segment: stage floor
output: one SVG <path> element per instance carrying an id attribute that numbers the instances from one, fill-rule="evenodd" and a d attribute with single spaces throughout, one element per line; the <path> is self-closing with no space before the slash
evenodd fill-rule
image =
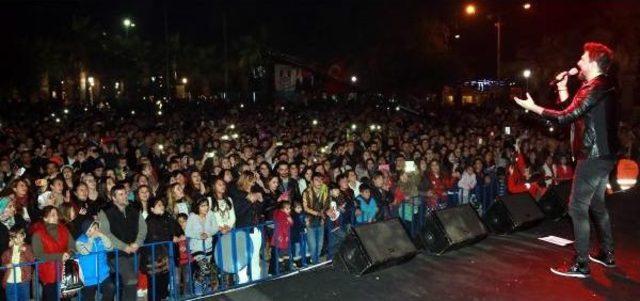
<path id="1" fill-rule="evenodd" d="M 572 259 L 573 246 L 561 247 L 536 239 L 543 236 L 554 235 L 573 240 L 570 220 L 546 221 L 532 229 L 506 236 L 492 235 L 477 244 L 439 256 L 423 254 L 404 264 L 359 277 L 352 277 L 338 268 L 330 266 L 283 279 L 264 283 L 225 295 L 214 297 L 208 300 L 249 300 L 253 301 L 270 300 L 293 300 L 297 301 L 328 300 L 337 301 L 372 300 L 640 300 L 640 194 L 636 191 L 611 196 L 608 201 L 616 242 L 617 268 L 609 269 L 591 263 L 592 277 L 588 279 L 565 278 L 553 275 L 548 268 L 563 261 Z"/>

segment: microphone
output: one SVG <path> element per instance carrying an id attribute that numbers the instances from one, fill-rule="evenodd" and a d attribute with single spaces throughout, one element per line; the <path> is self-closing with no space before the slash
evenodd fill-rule
<path id="1" fill-rule="evenodd" d="M 549 86 L 554 86 L 559 82 L 563 80 L 568 76 L 574 76 L 578 74 L 579 72 L 577 68 L 573 67 L 564 73 L 564 75 L 560 78 L 555 78 L 549 82 Z"/>

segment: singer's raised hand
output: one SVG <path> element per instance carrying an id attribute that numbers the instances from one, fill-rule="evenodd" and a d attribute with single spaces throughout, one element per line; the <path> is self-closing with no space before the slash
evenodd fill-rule
<path id="1" fill-rule="evenodd" d="M 542 114 L 544 108 L 540 107 L 541 106 L 536 105 L 531 96 L 529 93 L 526 93 L 526 99 L 521 99 L 517 97 L 514 97 L 514 99 L 518 105 L 519 105 L 525 109 L 533 112 L 537 114 Z"/>
<path id="2" fill-rule="evenodd" d="M 517 97 L 514 97 L 514 99 L 518 105 L 519 105 L 525 109 L 530 110 L 536 105 L 528 92 L 526 94 L 526 99 L 521 99 Z"/>

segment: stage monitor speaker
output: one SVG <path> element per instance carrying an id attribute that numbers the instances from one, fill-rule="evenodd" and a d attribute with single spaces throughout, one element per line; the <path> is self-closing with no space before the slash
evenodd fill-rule
<path id="1" fill-rule="evenodd" d="M 399 264 L 412 258 L 417 254 L 417 249 L 406 232 L 399 219 L 392 219 L 384 221 L 352 227 L 340 247 L 338 256 L 350 273 L 356 275 L 362 275 L 382 268 Z"/>
<path id="2" fill-rule="evenodd" d="M 492 232 L 501 234 L 508 233 L 527 228 L 533 226 L 543 219 L 545 215 L 529 193 L 523 192 L 498 198 L 485 215 L 487 225 Z"/>
<path id="3" fill-rule="evenodd" d="M 441 254 L 447 251 L 475 243 L 485 238 L 488 234 L 487 229 L 478 215 L 475 209 L 467 204 L 459 206 L 435 211 L 431 213 L 419 235 L 419 242 L 424 248 L 433 253 Z"/>
<path id="4" fill-rule="evenodd" d="M 571 190 L 572 180 L 567 180 L 559 183 L 555 185 L 550 186 L 544 196 L 542 196 L 538 202 L 543 212 L 547 218 L 554 219 L 560 218 L 566 214 Z"/>

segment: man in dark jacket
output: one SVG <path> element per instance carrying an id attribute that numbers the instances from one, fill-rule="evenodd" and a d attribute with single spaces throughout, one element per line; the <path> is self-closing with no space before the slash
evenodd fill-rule
<path id="1" fill-rule="evenodd" d="M 113 201 L 113 205 L 99 212 L 98 216 L 100 231 L 106 235 L 112 242 L 114 247 L 119 251 L 112 261 L 112 266 L 117 266 L 118 276 L 123 285 L 122 294 L 117 296 L 122 300 L 135 300 L 137 297 L 137 271 L 135 268 L 134 255 L 143 244 L 147 234 L 147 226 L 145 221 L 139 211 L 134 206 L 128 206 L 127 192 L 125 187 L 121 184 L 117 184 L 111 190 L 111 196 Z"/>
<path id="2" fill-rule="evenodd" d="M 297 180 L 293 179 L 290 175 L 289 170 L 289 164 L 281 160 L 277 165 L 276 170 L 280 179 L 280 183 L 277 189 L 282 193 L 288 193 L 290 196 L 289 201 L 294 202 L 298 202 L 302 201 L 301 193 L 299 190 L 299 186 Z"/>
<path id="3" fill-rule="evenodd" d="M 579 76 L 584 81 L 567 108 L 561 111 L 550 110 L 536 105 L 527 92 L 527 99 L 515 98 L 516 102 L 524 108 L 540 115 L 547 120 L 561 124 L 572 124 L 571 139 L 572 152 L 577 161 L 570 200 L 569 213 L 572 218 L 575 240 L 576 258 L 571 266 L 550 269 L 554 274 L 570 277 L 585 278 L 590 276 L 589 259 L 606 267 L 615 267 L 612 233 L 608 211 L 605 205 L 605 194 L 609 173 L 614 169 L 617 144 L 616 95 L 614 85 L 607 74 L 614 54 L 607 46 L 597 43 L 585 43 L 584 52 L 577 65 L 580 70 Z M 589 238 L 590 232 L 589 209 L 592 213 L 600 231 L 601 249 L 599 254 L 595 256 L 589 255 Z M 568 99 L 567 86 L 567 72 L 562 72 L 556 77 L 558 90 L 561 102 Z"/>

